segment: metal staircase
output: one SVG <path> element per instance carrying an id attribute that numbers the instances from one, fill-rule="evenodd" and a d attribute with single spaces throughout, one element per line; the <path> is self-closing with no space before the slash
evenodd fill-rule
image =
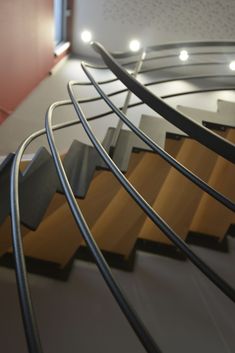
<path id="1" fill-rule="evenodd" d="M 74 93 L 74 86 L 86 85 L 89 83 L 69 82 L 68 89 L 71 100 L 55 103 L 48 110 L 46 117 L 46 129 L 36 132 L 22 143 L 15 155 L 11 154 L 1 163 L 0 174 L 1 201 L 0 224 L 2 264 L 10 265 L 11 261 L 10 221 L 12 225 L 13 253 L 15 262 L 19 293 L 29 352 L 42 352 L 33 312 L 27 281 L 23 248 L 33 271 L 37 273 L 35 261 L 43 261 L 50 268 L 47 274 L 66 279 L 75 256 L 87 257 L 77 248 L 84 248 L 84 240 L 112 294 L 148 353 L 161 351 L 125 297 L 114 279 L 104 258 L 99 249 L 100 248 L 109 262 L 109 254 L 117 254 L 123 263 L 131 259 L 127 266 L 133 265 L 133 255 L 136 248 L 190 259 L 221 291 L 234 302 L 235 298 L 234 289 L 193 252 L 186 243 L 188 235 L 191 242 L 204 233 L 213 239 L 216 248 L 224 247 L 224 241 L 227 229 L 234 222 L 233 183 L 232 174 L 235 162 L 233 103 L 218 102 L 218 113 L 213 113 L 182 107 L 177 110 L 168 105 L 126 71 L 114 58 L 128 58 L 127 54 L 109 54 L 99 43 L 93 43 L 92 47 L 99 53 L 109 68 L 118 77 L 101 83 L 105 84 L 120 79 L 141 101 L 129 105 L 129 107 L 145 104 L 162 117 L 142 116 L 139 130 L 110 99 L 121 91 L 105 94 L 88 69 L 89 65 L 81 64 L 90 82 L 116 115 L 132 130 L 118 130 L 117 145 L 112 145 L 115 129 L 109 129 L 101 146 L 87 121 L 107 116 L 110 112 L 86 119 L 81 108 L 82 103 L 101 100 L 99 97 L 78 100 Z M 53 130 L 64 128 L 81 122 L 94 147 L 77 141 L 73 142 L 62 163 L 54 141 Z M 35 139 L 46 133 L 52 155 L 42 147 L 22 172 L 19 170 L 21 158 L 27 146 Z M 69 122 L 53 126 L 52 117 L 55 109 L 73 104 L 79 119 Z M 186 44 L 190 47 L 214 47 L 233 46 L 235 43 L 207 42 Z M 205 212 L 208 220 L 215 215 L 223 215 L 220 225 L 211 228 L 204 224 Z M 146 48 L 146 52 L 178 48 L 181 44 L 168 45 Z M 119 183 L 113 181 L 110 171 L 114 174 Z M 155 67 L 141 72 L 153 72 Z M 227 182 L 221 184 L 221 177 Z M 99 188 L 103 185 L 105 192 Z"/>

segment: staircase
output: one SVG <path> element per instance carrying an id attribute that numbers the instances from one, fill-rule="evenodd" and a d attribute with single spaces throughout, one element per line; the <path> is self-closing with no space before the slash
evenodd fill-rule
<path id="1" fill-rule="evenodd" d="M 180 240 L 176 240 L 174 246 L 169 238 L 177 234 L 186 242 L 224 252 L 229 252 L 228 234 L 233 237 L 234 227 L 234 184 L 233 180 L 234 164 L 234 149 L 235 103 L 219 100 L 217 113 L 184 106 L 179 106 L 177 111 L 164 104 L 162 100 L 149 100 L 150 93 L 129 75 L 124 75 L 116 63 L 99 44 L 93 44 L 111 70 L 126 84 L 128 88 L 132 87 L 135 93 L 142 101 L 129 105 L 147 104 L 161 115 L 142 115 L 139 125 L 140 130 L 150 138 L 147 144 L 137 136 L 135 131 L 120 130 L 116 145 L 112 145 L 115 128 L 109 128 L 102 143 L 103 149 L 111 156 L 113 161 L 120 170 L 119 181 L 124 174 L 129 182 L 144 197 L 148 205 L 144 212 L 126 190 L 120 184 L 106 165 L 95 147 L 74 140 L 66 154 L 62 156 L 63 166 L 73 193 L 85 219 L 92 235 L 110 266 L 130 271 L 134 271 L 136 254 L 138 250 L 183 260 L 189 257 L 194 263 L 198 263 L 197 259 Z M 19 184 L 19 212 L 23 245 L 28 271 L 58 279 L 67 280 L 73 267 L 75 259 L 93 261 L 92 247 L 85 245 L 82 226 L 78 229 L 67 202 L 62 185 L 55 166 L 56 156 L 43 147 L 37 151 L 32 160 L 20 163 Z M 11 242 L 10 175 L 15 154 L 9 154 L 3 161 L 0 167 L 0 244 L 1 266 L 14 267 Z M 210 269 L 203 270 L 204 264 L 200 262 L 198 266 L 219 288 L 233 299 L 234 291 L 220 278 L 210 273 Z M 141 328 L 139 337 L 148 352 L 161 352 L 145 335 Z M 150 149 L 151 144 L 160 148 L 171 156 L 171 160 L 177 167 L 171 165 Z M 184 173 L 188 174 L 186 168 L 202 180 L 195 181 L 204 185 L 201 189 L 190 181 L 195 177 L 191 174 L 186 178 Z M 161 217 L 167 224 L 165 231 L 164 226 L 156 227 L 154 219 L 161 223 Z M 81 116 L 70 86 L 70 96 L 77 111 Z M 150 220 L 151 206 L 158 218 L 154 214 Z M 65 104 L 72 104 L 69 102 L 61 102 L 55 108 Z M 47 115 L 50 122 L 52 110 Z M 47 134 L 51 127 L 47 122 Z M 204 124 L 209 130 L 203 129 Z"/>

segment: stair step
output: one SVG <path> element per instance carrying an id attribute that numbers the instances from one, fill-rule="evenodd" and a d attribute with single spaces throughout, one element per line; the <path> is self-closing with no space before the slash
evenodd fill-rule
<path id="1" fill-rule="evenodd" d="M 139 126 L 140 130 L 141 130 L 160 147 L 164 149 L 165 145 L 166 137 L 167 134 L 171 134 L 173 136 L 183 137 L 187 136 L 185 133 L 180 130 L 160 116 L 156 115 L 152 116 L 143 114 L 141 118 Z M 142 141 L 136 136 L 134 138 L 134 146 L 141 149 L 148 151 L 152 151 L 153 150 L 149 147 Z"/>
<path id="2" fill-rule="evenodd" d="M 64 203 L 54 212 L 48 217 L 46 217 L 35 232 L 32 231 L 25 236 L 24 241 L 24 252 L 26 256 L 41 260 L 53 262 L 59 264 L 59 266 L 63 268 L 71 260 L 82 241 L 78 228 L 67 203 Z"/>
<path id="3" fill-rule="evenodd" d="M 227 111 L 222 104 L 220 109 L 218 105 L 218 110 L 217 112 L 194 108 L 183 106 L 177 106 L 177 109 L 182 113 L 197 121 L 198 123 L 202 124 L 203 122 L 207 122 L 216 124 L 220 124 L 226 126 L 235 127 L 235 114 L 231 114 L 232 110 L 231 108 L 230 112 L 230 114 L 228 109 Z"/>
<path id="4" fill-rule="evenodd" d="M 43 146 L 38 151 L 23 173 L 22 181 L 19 188 L 20 200 L 20 207 L 21 223 L 27 227 L 33 230 L 37 228 L 43 218 L 45 214 L 49 204 L 52 199 L 55 192 L 59 184 L 59 181 L 56 172 L 55 167 L 50 154 Z"/>
<path id="5" fill-rule="evenodd" d="M 228 101 L 219 99 L 217 102 L 218 112 L 220 114 L 227 117 L 231 117 L 233 120 L 234 122 L 235 118 L 235 102 Z"/>
<path id="6" fill-rule="evenodd" d="M 125 130 L 121 130 L 120 134 L 118 138 L 116 146 L 114 150 L 113 156 L 112 158 L 114 162 L 119 168 L 121 171 L 126 172 L 128 169 L 129 163 L 131 156 L 133 148 L 133 134 L 131 131 Z"/>
<path id="7" fill-rule="evenodd" d="M 84 149 L 86 145 L 76 140 L 74 140 L 71 145 L 68 151 L 64 157 L 63 160 L 63 166 L 65 170 L 68 180 L 75 195 L 77 196 L 78 182 L 79 171 L 81 167 Z M 61 184 L 59 183 L 57 190 L 58 192 L 63 193 L 63 189 Z"/>

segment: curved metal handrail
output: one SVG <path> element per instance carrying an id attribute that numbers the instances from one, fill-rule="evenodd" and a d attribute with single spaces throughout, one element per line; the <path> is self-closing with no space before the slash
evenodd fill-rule
<path id="1" fill-rule="evenodd" d="M 179 49 L 183 48 L 208 47 L 224 47 L 235 46 L 235 41 L 186 41 L 184 42 L 178 42 L 166 43 L 150 46 L 145 47 L 144 49 L 147 53 L 157 51 L 164 50 Z M 133 56 L 136 56 L 136 52 L 127 51 L 125 52 L 110 52 L 110 53 L 114 58 L 119 59 L 125 58 Z"/>
<path id="2" fill-rule="evenodd" d="M 17 285 L 20 304 L 26 339 L 29 353 L 43 353 L 42 349 L 40 339 L 32 303 L 27 276 L 26 267 L 24 257 L 23 247 L 21 235 L 20 224 L 19 194 L 19 165 L 24 151 L 29 143 L 30 137 L 27 140 L 23 142 L 16 152 L 12 167 L 11 176 L 11 195 L 10 193 L 11 211 L 12 237 L 13 253 L 15 261 L 15 268 Z"/>
<path id="3" fill-rule="evenodd" d="M 147 69 L 143 69 L 139 71 L 139 75 L 140 74 L 157 71 L 168 69 L 177 68 L 183 68 L 193 66 L 203 66 L 220 65 L 229 64 L 226 62 L 206 62 L 202 63 L 187 63 L 175 65 L 167 65 L 160 67 L 155 67 Z M 209 74 L 207 75 L 206 75 L 185 76 L 186 79 L 195 78 L 203 78 L 203 76 L 214 77 L 226 76 L 227 77 L 231 77 L 235 76 L 231 74 L 216 74 L 218 75 L 213 74 Z M 112 83 L 119 81 L 119 77 L 117 77 L 109 79 L 100 81 L 98 81 L 99 86 L 100 85 Z M 79 82 L 78 84 L 81 86 L 91 86 L 91 82 Z M 173 79 L 170 80 L 176 80 L 179 78 L 177 77 Z M 158 81 L 153 81 L 156 83 L 161 83 Z M 184 76 L 182 76 L 181 79 L 184 79 Z M 131 74 L 128 75 L 132 75 L 132 72 Z M 90 66 L 91 65 L 87 66 L 90 67 Z M 124 66 L 123 64 L 122 67 Z M 166 81 L 167 83 L 167 78 Z"/>
<path id="4" fill-rule="evenodd" d="M 224 66 L 229 63 L 226 61 L 208 61 L 204 62 L 180 62 L 177 64 L 170 64 L 162 66 L 153 67 L 144 69 L 142 69 L 137 73 L 141 74 L 146 73 L 163 70 L 177 68 L 182 68 L 194 66 L 201 66 L 222 65 Z M 98 69 L 102 69 L 105 67 L 96 67 L 91 65 L 87 65 L 88 67 Z M 127 65 L 122 64 L 122 67 L 124 67 Z M 148 60 L 146 59 L 143 61 L 145 62 Z M 108 69 L 110 68 L 106 67 L 104 68 Z"/>
<path id="5" fill-rule="evenodd" d="M 211 55 L 235 55 L 235 51 L 213 51 L 211 52 L 195 52 L 189 53 L 191 57 L 192 56 L 204 56 Z M 165 55 L 161 55 L 150 57 L 146 57 L 144 61 L 147 62 L 151 61 L 158 60 L 173 58 L 178 58 L 179 56 L 179 54 L 169 54 Z M 93 64 L 87 63 L 87 67 L 91 68 L 92 69 L 103 70 L 107 70 L 108 68 L 108 66 L 95 65 Z M 133 60 L 123 63 L 122 64 L 123 67 L 135 64 L 139 61 L 137 60 Z"/>
<path id="6" fill-rule="evenodd" d="M 104 61 L 118 78 L 123 83 L 139 98 L 151 108 L 162 116 L 171 123 L 195 139 L 199 142 L 231 162 L 235 164 L 235 145 L 227 141 L 223 138 L 215 134 L 208 129 L 197 123 L 176 110 L 163 101 L 162 99 L 156 96 L 123 69 L 116 61 L 104 48 L 101 44 L 95 42 L 90 45 L 100 54 Z"/>
<path id="7" fill-rule="evenodd" d="M 195 75 L 179 76 L 172 79 L 172 78 L 163 79 L 159 80 L 155 80 L 151 82 L 143 83 L 144 86 L 147 87 L 159 84 L 161 84 L 178 81 L 182 80 L 186 81 L 191 80 L 218 78 L 231 78 L 232 76 L 228 74 L 207 74 L 203 75 Z M 83 98 L 78 100 L 79 103 L 88 103 L 96 101 L 102 100 L 102 97 L 98 96 L 94 96 L 96 97 L 87 98 Z M 109 97 L 116 96 L 116 95 L 128 92 L 128 88 L 123 88 L 125 89 L 117 90 L 106 95 Z M 210 91 L 217 90 L 221 90 L 225 88 L 211 88 Z M 180 95 L 187 94 L 187 92 L 182 93 L 180 92 L 175 94 L 176 97 L 176 95 Z M 163 99 L 169 96 L 167 95 L 163 95 L 165 96 L 159 96 Z M 79 81 L 77 84 L 79 87 L 81 84 Z M 231 88 L 227 88 L 231 90 L 235 88 L 235 86 Z M 141 105 L 145 103 L 141 101 Z M 99 81 L 96 83 L 100 85 Z M 128 108 L 132 106 L 130 105 L 129 104 Z M 86 63 L 86 67 L 90 67 L 87 65 Z M 173 98 L 174 94 L 172 94 Z"/>
<path id="8" fill-rule="evenodd" d="M 156 71 L 165 70 L 169 69 L 180 68 L 184 69 L 185 67 L 200 66 L 209 66 L 214 65 L 218 66 L 222 65 L 224 66 L 229 63 L 226 61 L 221 62 L 217 61 L 209 61 L 205 62 L 193 62 L 181 63 L 173 65 L 169 65 L 154 67 L 145 69 L 141 69 L 138 74 L 142 74 Z"/>

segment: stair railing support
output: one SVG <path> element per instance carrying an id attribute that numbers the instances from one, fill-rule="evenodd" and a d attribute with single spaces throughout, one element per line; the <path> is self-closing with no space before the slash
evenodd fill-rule
<path id="1" fill-rule="evenodd" d="M 136 78 L 141 68 L 146 57 L 146 52 L 144 48 L 141 52 L 140 58 L 137 62 L 134 70 L 132 74 L 132 76 Z M 111 147 L 115 148 L 119 135 L 124 123 L 123 122 L 120 118 L 114 132 L 111 143 Z M 123 114 L 125 114 L 126 115 L 128 107 L 129 106 L 132 94 L 132 91 L 128 90 L 125 100 L 124 105 L 122 109 Z"/>

